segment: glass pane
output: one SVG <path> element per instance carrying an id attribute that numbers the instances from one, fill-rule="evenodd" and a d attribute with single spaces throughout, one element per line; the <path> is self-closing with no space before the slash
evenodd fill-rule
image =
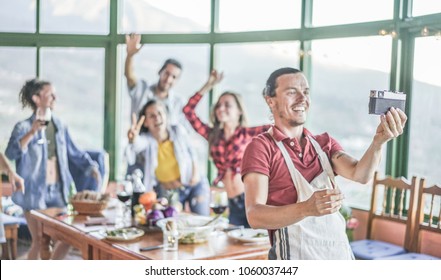
<path id="1" fill-rule="evenodd" d="M 16 1 L 0 0 L 0 32 L 21 32 L 34 33 L 36 30 L 36 7 L 35 0 L 26 0 Z"/>
<path id="2" fill-rule="evenodd" d="M 36 48 L 14 47 L 0 47 L 0 113 L 0 141 L 0 151 L 4 153 L 10 136 L 14 126 L 18 122 L 30 116 L 32 112 L 30 108 L 23 109 L 20 101 L 19 100 L 19 93 L 26 80 L 35 78 L 36 60 Z"/>
<path id="3" fill-rule="evenodd" d="M 369 93 L 371 89 L 385 89 L 389 87 L 390 58 L 392 38 L 379 36 L 354 38 L 322 40 L 312 41 L 312 64 L 311 95 L 311 108 L 307 127 L 315 134 L 327 132 L 341 144 L 345 151 L 359 160 L 371 143 L 377 127 L 380 122 L 380 117 L 368 114 Z M 371 190 L 371 182 L 364 186 L 337 176 L 337 182 L 345 194 L 347 203 L 358 208 L 369 209 Z M 382 159 L 378 170 L 384 173 L 386 158 L 386 147 L 384 147 Z"/>
<path id="4" fill-rule="evenodd" d="M 104 130 L 104 49 L 76 48 L 41 48 L 41 77 L 51 82 L 55 88 L 57 96 L 57 100 L 54 112 L 68 128 L 74 142 L 80 149 L 96 149 L 103 148 Z"/>
<path id="5" fill-rule="evenodd" d="M 265 1 L 243 0 L 239 1 L 225 0 L 219 0 L 219 31 L 224 32 L 254 31 L 261 30 L 271 30 L 297 28 L 300 28 L 301 12 L 301 0 L 277 0 Z"/>
<path id="6" fill-rule="evenodd" d="M 415 50 L 412 101 L 411 106 L 410 135 L 409 164 L 408 173 L 409 177 L 414 175 L 426 178 L 428 186 L 441 183 L 441 174 L 438 170 L 441 165 L 441 149 L 439 143 L 441 136 L 441 113 L 439 106 L 441 103 L 441 81 L 439 78 L 439 65 L 441 65 L 441 55 L 439 51 L 441 47 L 441 41 L 434 38 L 436 37 L 415 38 Z"/>
<path id="7" fill-rule="evenodd" d="M 109 34 L 109 0 L 96 0 L 92 1 L 86 0 L 77 0 L 73 1 L 69 0 L 50 0 L 48 1 L 41 1 L 41 14 L 40 18 L 41 22 L 41 33 L 48 33 L 81 34 Z"/>
<path id="8" fill-rule="evenodd" d="M 182 73 L 177 83 L 172 90 L 175 94 L 181 97 L 184 105 L 196 91 L 200 89 L 207 78 L 209 73 L 209 45 L 187 44 L 185 45 L 145 45 L 137 55 L 133 58 L 133 64 L 136 76 L 140 79 L 144 79 L 149 83 L 155 83 L 159 80 L 158 72 L 167 58 L 176 58 L 182 65 Z M 127 131 L 130 126 L 130 99 L 125 78 L 122 74 L 120 83 L 122 87 L 120 91 L 122 99 L 120 111 L 121 113 L 121 130 L 117 133 L 124 136 L 121 140 L 120 153 L 121 159 L 124 159 L 123 155 L 123 151 L 127 144 Z M 208 145 L 206 140 L 189 127 L 189 133 L 196 148 L 198 154 L 200 171 L 206 174 L 207 170 L 208 150 Z M 197 108 L 197 113 L 203 121 L 208 122 L 208 98 L 205 96 Z M 125 45 L 119 45 L 120 60 L 120 64 L 123 68 L 126 55 L 126 49 Z M 122 173 L 118 174 L 121 179 L 125 174 L 127 162 L 123 161 L 119 169 Z M 121 73 L 125 73 L 122 69 Z"/>
<path id="9" fill-rule="evenodd" d="M 270 122 L 270 111 L 262 95 L 263 88 L 269 75 L 275 70 L 282 67 L 299 67 L 299 48 L 300 44 L 297 42 L 275 42 L 271 43 L 226 44 L 220 44 L 215 46 L 216 56 L 216 67 L 219 71 L 223 71 L 225 76 L 223 81 L 216 87 L 214 102 L 221 93 L 228 90 L 238 93 L 242 96 L 246 109 L 248 120 L 248 124 L 251 126 L 266 124 Z"/>
<path id="10" fill-rule="evenodd" d="M 429 0 L 413 0 L 412 9 L 413 9 L 412 14 L 413 16 L 417 16 L 430 14 L 441 13 L 441 1 Z"/>
<path id="11" fill-rule="evenodd" d="M 335 0 L 331 1 L 327 0 L 313 0 L 313 15 L 312 22 L 313 26 L 323 26 L 354 23 L 393 19 L 393 8 L 394 0 L 372 0 L 368 1 L 362 0 Z"/>
<path id="12" fill-rule="evenodd" d="M 210 30 L 210 13 L 211 1 L 205 0 L 192 0 L 191 2 L 179 0 L 127 0 L 122 3 L 122 18 L 121 33 L 208 33 Z"/>

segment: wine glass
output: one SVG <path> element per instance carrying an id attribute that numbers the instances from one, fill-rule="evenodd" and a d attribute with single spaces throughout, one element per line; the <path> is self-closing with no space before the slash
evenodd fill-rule
<path id="1" fill-rule="evenodd" d="M 39 144 L 43 144 L 47 141 L 46 139 L 45 130 L 47 126 L 51 120 L 52 115 L 51 110 L 49 107 L 45 107 L 45 108 L 38 107 L 36 111 L 36 118 L 44 127 L 41 131 L 41 138 L 36 142 Z"/>
<path id="2" fill-rule="evenodd" d="M 131 182 L 129 181 L 122 181 L 119 185 L 117 193 L 117 197 L 119 201 L 123 203 L 123 211 L 122 213 L 123 223 L 129 215 L 130 208 L 131 204 L 131 200 L 133 193 L 133 187 Z"/>
<path id="3" fill-rule="evenodd" d="M 213 220 L 213 221 L 219 219 L 226 210 L 228 207 L 228 197 L 226 191 L 222 190 L 213 190 L 211 193 L 210 199 L 210 203 L 209 205 L 212 210 L 216 215 L 216 216 Z"/>

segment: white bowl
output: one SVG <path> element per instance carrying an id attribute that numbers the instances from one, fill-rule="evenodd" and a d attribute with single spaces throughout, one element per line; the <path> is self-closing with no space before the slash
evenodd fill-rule
<path id="1" fill-rule="evenodd" d="M 207 241 L 210 235 L 216 228 L 220 226 L 224 226 L 228 225 L 228 220 L 222 217 L 218 218 L 215 222 L 205 225 L 210 221 L 214 219 L 214 217 L 201 216 L 191 215 L 179 215 L 181 216 L 167 218 L 163 219 L 157 221 L 157 226 L 161 228 L 164 232 L 166 223 L 171 220 L 176 222 L 179 238 L 179 243 L 184 244 L 190 244 L 201 243 Z"/>

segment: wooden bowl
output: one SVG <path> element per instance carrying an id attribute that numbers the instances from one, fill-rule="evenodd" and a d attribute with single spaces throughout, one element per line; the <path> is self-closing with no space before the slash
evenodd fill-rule
<path id="1" fill-rule="evenodd" d="M 72 200 L 71 203 L 73 206 L 74 210 L 80 214 L 87 215 L 99 215 L 103 209 L 104 210 L 107 206 L 107 201 L 105 200 L 97 201 L 77 200 Z"/>

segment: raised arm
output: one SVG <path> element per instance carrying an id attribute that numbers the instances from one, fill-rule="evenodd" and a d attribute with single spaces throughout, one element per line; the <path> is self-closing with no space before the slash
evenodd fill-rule
<path id="1" fill-rule="evenodd" d="M 207 124 L 203 123 L 200 119 L 196 114 L 195 110 L 197 105 L 200 101 L 205 93 L 212 89 L 214 85 L 220 82 L 223 78 L 223 73 L 219 73 L 215 70 L 212 70 L 209 77 L 207 81 L 203 86 L 196 94 L 191 97 L 187 103 L 183 108 L 183 112 L 186 118 L 193 128 L 193 129 L 207 140 L 210 132 L 211 132 L 211 128 Z"/>
<path id="2" fill-rule="evenodd" d="M 407 116 L 401 110 L 392 108 L 387 114 L 380 117 L 381 121 L 377 129 L 372 142 L 360 160 L 354 158 L 344 152 L 336 152 L 332 157 L 332 163 L 334 167 L 334 171 L 338 174 L 348 179 L 365 184 L 369 182 L 378 166 L 381 158 L 381 150 L 385 143 L 392 139 L 397 137 L 402 134 L 405 124 L 407 120 Z"/>
<path id="3" fill-rule="evenodd" d="M 223 72 L 220 72 L 220 73 L 213 69 L 211 72 L 209 77 L 207 81 L 199 91 L 199 94 L 203 95 L 207 92 L 211 90 L 214 86 L 222 81 L 223 77 Z"/>
<path id="4" fill-rule="evenodd" d="M 131 34 L 126 36 L 127 54 L 125 64 L 125 73 L 124 73 L 127 80 L 127 84 L 129 89 L 131 89 L 136 86 L 137 80 L 136 76 L 134 72 L 133 61 L 133 56 L 139 52 L 143 46 L 140 44 L 141 38 L 142 37 L 138 34 Z"/>

